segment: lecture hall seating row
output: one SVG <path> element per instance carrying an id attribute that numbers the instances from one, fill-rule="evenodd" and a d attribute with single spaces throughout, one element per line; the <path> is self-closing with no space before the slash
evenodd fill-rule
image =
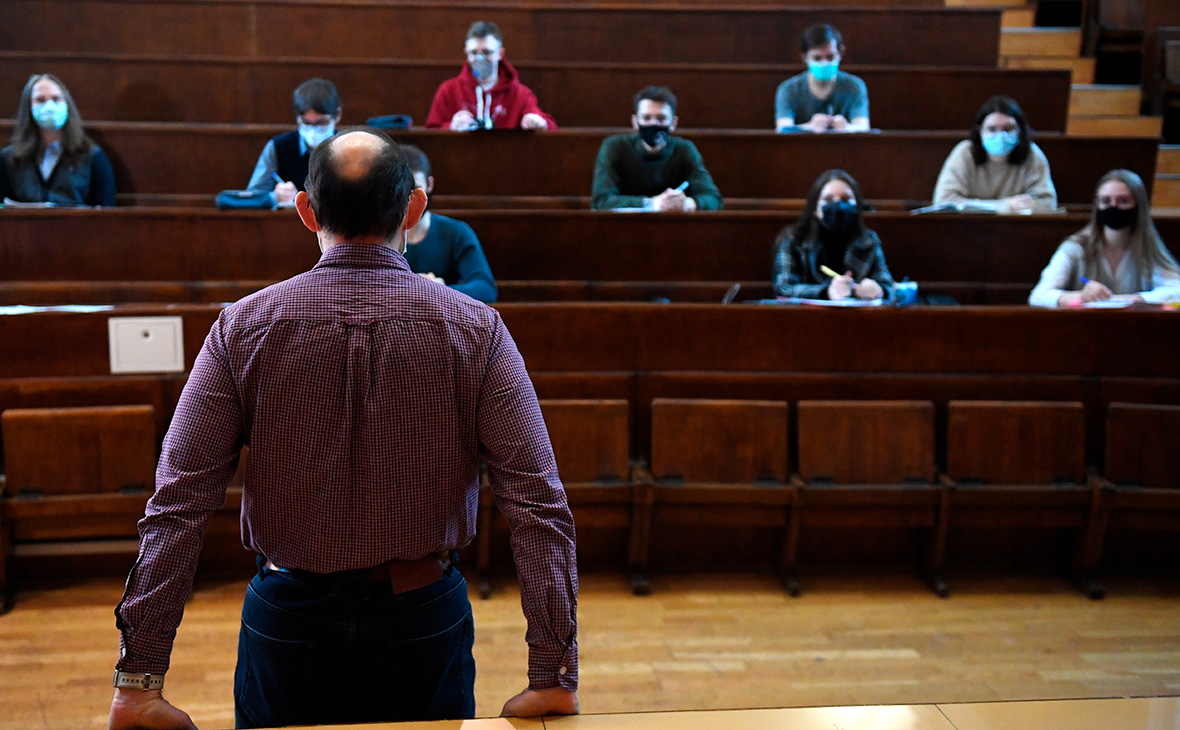
<path id="1" fill-rule="evenodd" d="M 1158 508 L 1151 526 L 1176 529 L 1174 512 L 1180 507 L 1180 459 L 1163 445 L 1180 434 L 1180 407 L 1112 403 L 1107 413 L 1106 479 L 1087 472 L 1084 450 L 1084 406 L 1074 402 L 953 401 L 947 404 L 945 422 L 936 424 L 934 403 L 927 401 L 800 400 L 793 407 L 783 400 L 656 399 L 651 402 L 651 467 L 632 466 L 628 458 L 628 404 L 626 400 L 542 400 L 541 405 L 580 533 L 626 535 L 626 561 L 635 593 L 648 593 L 647 573 L 654 542 L 672 542 L 677 533 L 706 541 L 723 525 L 779 536 L 773 560 L 789 592 L 798 596 L 799 585 L 790 574 L 798 559 L 801 532 L 845 528 L 923 532 L 922 570 L 940 596 L 950 589 L 941 576 L 953 528 L 1070 528 L 1080 535 L 1073 565 L 1089 595 L 1099 598 L 1104 590 L 1094 577 L 1112 512 L 1119 523 L 1146 504 Z M 479 549 L 480 594 L 488 597 L 494 532 L 507 526 L 495 517 L 489 490 L 483 491 Z M 945 475 L 939 473 L 935 458 L 935 438 L 946 441 Z"/>
<path id="2" fill-rule="evenodd" d="M 697 146 L 723 197 L 734 199 L 776 200 L 804 198 L 819 173 L 834 166 L 845 169 L 858 179 L 867 200 L 929 201 L 945 158 L 964 135 L 956 132 L 891 132 L 857 135 L 778 135 L 771 131 L 699 131 L 685 133 Z M 210 201 L 219 190 L 245 188 L 261 149 L 272 136 L 290 130 L 288 125 L 200 125 L 96 121 L 86 128 L 112 158 L 121 203 L 197 204 Z M 618 130 L 563 130 L 552 132 L 505 131 L 483 134 L 460 134 L 438 130 L 411 130 L 395 133 L 397 140 L 419 145 L 431 159 L 438 195 L 476 199 L 487 195 L 585 199 L 589 195 L 597 152 L 605 136 Z M 1159 140 L 1144 138 L 1102 138 L 1044 134 L 1035 138 L 1050 161 L 1060 205 L 1090 206 L 1096 181 L 1111 168 L 1128 168 L 1139 174 L 1151 191 Z M 0 122 L 0 136 L 10 134 L 11 121 Z"/>
<path id="3" fill-rule="evenodd" d="M 309 77 L 332 79 L 342 94 L 345 124 L 362 124 L 368 118 L 394 113 L 411 115 L 416 126 L 424 125 L 437 86 L 457 73 L 461 59 L 437 61 L 347 60 L 332 58 L 291 58 L 132 56 L 117 54 L 39 53 L 0 51 L 0 85 L 14 100 L 31 74 L 50 71 L 67 83 L 86 120 L 206 123 L 291 124 L 291 91 Z M 648 84 L 668 85 L 677 95 L 682 129 L 764 129 L 774 127 L 774 94 L 779 83 L 802 70 L 796 65 L 614 64 L 523 61 L 515 65 L 523 80 L 537 95 L 541 105 L 564 127 L 617 127 L 629 124 L 632 94 Z M 1000 93 L 1018 99 L 1033 129 L 1044 132 L 1065 132 L 1070 98 L 1070 77 L 1068 71 L 924 66 L 846 66 L 846 70 L 861 77 L 869 88 L 871 120 L 874 128 L 904 130 L 966 130 L 981 103 Z M 917 98 L 940 100 L 936 104 L 916 103 Z M 192 89 L 212 90 L 216 93 L 193 94 Z"/>
<path id="4" fill-rule="evenodd" d="M 1050 312 L 1025 309 L 944 309 L 855 312 L 679 305 L 500 305 L 500 311 L 526 359 L 542 399 L 622 399 L 628 403 L 629 454 L 646 461 L 655 436 L 650 404 L 661 398 L 804 401 L 819 400 L 929 400 L 940 423 L 954 400 L 1064 401 L 1082 404 L 1087 463 L 1100 464 L 1110 403 L 1180 404 L 1180 387 L 1171 358 L 1157 343 L 1175 340 L 1180 320 L 1165 312 Z M 124 306 L 100 311 L 53 311 L 0 316 L 0 408 L 149 404 L 160 437 L 184 377 L 108 376 L 107 319 L 111 314 L 183 316 L 186 356 L 189 366 L 219 306 Z M 92 537 L 115 521 L 127 535 L 144 497 L 133 489 L 103 496 L 96 507 L 69 500 L 65 513 L 34 498 L 6 501 L 5 519 L 17 542 Z M 1149 496 L 1127 517 L 1149 525 L 1172 514 L 1168 497 Z M 1017 512 L 1026 521 L 1062 526 L 1060 510 Z M 813 346 L 834 332 L 851 344 L 847 351 Z M 936 463 L 947 463 L 948 444 L 935 442 Z M 653 548 L 653 563 L 666 564 L 670 557 Z M 660 546 L 662 521 L 658 521 L 650 545 Z M 592 538 L 584 544 L 590 553 L 604 548 Z M 225 518 L 230 521 L 237 497 L 231 494 Z M 1069 498 L 1071 514 L 1077 515 L 1077 499 Z M 798 454 L 788 454 L 789 463 L 800 464 Z M 228 528 L 222 542 L 237 535 Z"/>
<path id="5" fill-rule="evenodd" d="M 934 58 L 943 66 L 996 66 L 999 46 L 1001 10 L 928 7 L 670 7 L 666 5 L 632 6 L 417 2 L 377 3 L 301 2 L 297 0 L 258 0 L 226 3 L 215 0 L 175 0 L 168 2 L 133 0 L 5 0 L 5 23 L 0 28 L 0 48 L 18 51 L 277 57 L 323 56 L 438 60 L 459 58 L 466 27 L 475 20 L 492 19 L 501 27 L 510 59 L 556 61 L 718 63 L 793 63 L 798 56 L 798 40 L 805 27 L 823 21 L 839 27 L 858 64 L 926 65 Z"/>
<path id="6" fill-rule="evenodd" d="M 115 304 L 128 301 L 231 302 L 262 287 L 311 268 L 319 257 L 313 238 L 290 211 L 236 212 L 151 208 L 104 211 L 62 210 L 7 210 L 0 213 L 0 260 L 4 261 L 5 281 L 0 282 L 0 304 Z M 718 301 L 733 282 L 741 282 L 738 301 L 770 297 L 774 239 L 779 229 L 793 221 L 794 214 L 726 212 L 705 216 L 641 216 L 580 211 L 475 211 L 452 212 L 477 232 L 500 290 L 500 301 L 521 301 L 667 298 L 676 301 Z M 1083 214 L 1038 217 L 919 215 L 902 213 L 869 213 L 866 223 L 879 234 L 893 275 L 920 282 L 921 292 L 946 294 L 963 303 L 1022 303 L 1059 243 L 1089 221 Z M 1163 239 L 1180 255 L 1180 219 L 1162 218 L 1157 222 Z"/>
<path id="7" fill-rule="evenodd" d="M 719 529 L 727 526 L 775 543 L 774 555 L 727 553 L 731 560 L 751 566 L 773 561 L 790 594 L 801 590 L 792 575 L 804 532 L 814 537 L 849 528 L 916 533 L 922 545 L 921 570 L 939 596 L 950 590 L 941 573 L 957 529 L 1035 528 L 1070 529 L 1079 536 L 1073 568 L 1092 598 L 1104 591 L 1095 578 L 1107 529 L 1176 529 L 1180 500 L 1176 453 L 1167 447 L 1180 433 L 1180 407 L 1111 403 L 1106 410 L 1106 478 L 1087 470 L 1084 449 L 1085 409 L 1081 402 L 952 401 L 946 404 L 945 425 L 936 426 L 933 401 L 768 401 L 655 398 L 651 403 L 650 468 L 629 458 L 628 401 L 621 399 L 542 400 L 541 405 L 579 531 L 583 556 L 605 551 L 627 567 L 636 594 L 649 592 L 648 568 L 670 562 L 660 554 L 690 529 L 695 542 L 726 554 Z M 8 606 L 10 545 L 95 549 L 83 539 L 132 539 L 153 479 L 156 448 L 153 405 L 2 409 L 6 486 L 0 501 L 0 612 Z M 487 598 L 504 523 L 498 519 L 489 489 L 481 491 L 476 565 L 481 595 Z M 240 506 L 241 468 L 218 517 L 226 519 Z M 947 445 L 944 477 L 935 462 L 936 430 Z"/>

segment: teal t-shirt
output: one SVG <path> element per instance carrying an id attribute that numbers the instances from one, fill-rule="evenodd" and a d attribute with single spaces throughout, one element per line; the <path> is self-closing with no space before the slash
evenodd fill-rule
<path id="1" fill-rule="evenodd" d="M 819 99 L 813 95 L 808 85 L 809 72 L 805 71 L 781 83 L 777 89 L 775 101 L 775 120 L 786 117 L 792 117 L 796 125 L 807 124 L 815 114 L 842 115 L 849 121 L 859 117 L 869 117 L 868 89 L 860 78 L 842 71 L 837 73 L 832 92 L 826 99 Z"/>

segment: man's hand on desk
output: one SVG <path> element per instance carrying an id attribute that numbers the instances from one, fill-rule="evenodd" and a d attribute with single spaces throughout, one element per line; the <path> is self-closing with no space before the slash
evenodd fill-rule
<path id="1" fill-rule="evenodd" d="M 175 707 L 163 698 L 160 690 L 146 690 L 119 688 L 115 693 L 110 712 L 108 730 L 198 730 L 189 715 Z"/>
<path id="2" fill-rule="evenodd" d="M 285 181 L 276 185 L 274 189 L 275 200 L 278 205 L 288 205 L 292 204 L 298 191 L 293 182 Z"/>
<path id="3" fill-rule="evenodd" d="M 559 687 L 545 690 L 535 690 L 527 689 L 506 702 L 501 713 L 501 717 L 538 717 L 546 715 L 572 715 L 580 713 L 580 707 L 576 691 L 570 691 Z"/>

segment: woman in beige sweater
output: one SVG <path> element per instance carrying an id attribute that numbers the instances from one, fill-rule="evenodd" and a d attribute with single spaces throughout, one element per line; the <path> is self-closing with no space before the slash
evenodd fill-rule
<path id="1" fill-rule="evenodd" d="M 956 146 L 946 160 L 939 176 L 934 193 L 934 204 L 957 203 L 976 209 L 992 209 L 1002 214 L 1021 213 L 1053 209 L 1058 205 L 1047 159 L 1041 150 L 1030 138 L 1030 129 L 1023 111 L 1013 99 L 998 95 L 988 100 L 977 113 L 969 138 Z"/>
<path id="2" fill-rule="evenodd" d="M 1106 300 L 1155 303 L 1180 301 L 1180 267 L 1163 243 L 1151 218 L 1148 194 L 1140 176 L 1128 170 L 1113 170 L 1102 177 L 1097 185 L 1091 222 L 1061 244 L 1042 273 L 1039 282 L 1030 295 L 1028 302 L 1036 307 L 1077 306 Z"/>

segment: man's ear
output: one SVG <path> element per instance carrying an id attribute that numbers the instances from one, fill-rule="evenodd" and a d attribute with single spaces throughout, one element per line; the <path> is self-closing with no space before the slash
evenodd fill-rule
<path id="1" fill-rule="evenodd" d="M 339 123 L 342 117 L 343 108 L 341 106 L 337 108 L 335 113 L 333 116 L 334 122 Z"/>
<path id="2" fill-rule="evenodd" d="M 294 202 L 296 210 L 302 222 L 308 229 L 314 233 L 320 232 L 320 227 L 310 206 L 310 202 L 307 193 L 303 191 L 299 191 L 296 195 Z"/>
<path id="3" fill-rule="evenodd" d="M 631 117 L 631 121 L 633 129 L 638 130 L 639 124 L 637 115 L 633 114 Z"/>
<path id="4" fill-rule="evenodd" d="M 406 215 L 403 221 L 402 229 L 407 232 L 414 227 L 420 220 L 426 208 L 428 197 L 425 190 L 418 188 L 414 188 L 411 193 L 407 209 Z"/>
<path id="5" fill-rule="evenodd" d="M 425 190 L 428 195 L 432 193 L 434 188 L 435 184 L 433 176 L 428 176 L 427 180 L 427 184 Z"/>
<path id="6" fill-rule="evenodd" d="M 669 132 L 674 131 L 678 124 L 678 117 L 674 115 L 669 126 Z"/>

